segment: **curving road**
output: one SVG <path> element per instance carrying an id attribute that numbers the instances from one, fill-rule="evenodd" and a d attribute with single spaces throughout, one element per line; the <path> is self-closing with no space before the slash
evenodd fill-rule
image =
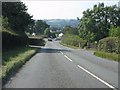
<path id="1" fill-rule="evenodd" d="M 46 45 L 40 49 L 38 53 L 29 60 L 20 70 L 14 77 L 12 77 L 4 87 L 5 88 L 118 88 L 118 63 L 116 62 L 100 58 L 93 55 L 93 51 L 88 51 L 81 49 L 73 49 L 60 45 L 58 41 L 55 41 L 51 42 L 47 41 Z"/>

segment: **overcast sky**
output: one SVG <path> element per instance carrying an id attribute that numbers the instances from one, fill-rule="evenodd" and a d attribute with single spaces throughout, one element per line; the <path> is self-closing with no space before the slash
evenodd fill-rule
<path id="1" fill-rule="evenodd" d="M 94 5 L 102 2 L 106 5 L 104 6 L 108 5 L 106 6 L 116 5 L 114 4 L 118 5 L 118 1 L 116 0 L 115 2 L 114 0 L 112 1 L 108 0 L 110 1 L 104 1 L 106 0 L 100 1 L 94 1 L 96 0 L 88 1 L 90 0 L 82 1 L 66 1 L 68 0 L 64 1 L 54 1 L 56 0 L 51 1 L 45 0 L 47 1 L 38 1 L 40 0 L 32 1 L 34 0 L 29 1 L 25 0 L 20 0 L 26 5 L 28 9 L 28 13 L 32 15 L 33 15 L 33 19 L 76 19 L 77 17 L 81 18 L 82 16 L 82 12 L 88 9 L 89 8 L 91 9 L 93 6 Z"/>

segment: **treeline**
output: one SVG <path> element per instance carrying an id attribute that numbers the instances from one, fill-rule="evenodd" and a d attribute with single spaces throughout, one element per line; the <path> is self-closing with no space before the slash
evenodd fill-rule
<path id="1" fill-rule="evenodd" d="M 26 32 L 30 34 L 35 33 L 37 35 L 43 35 L 45 30 L 45 29 L 50 27 L 45 21 L 41 20 L 34 20 L 34 22 L 28 26 L 28 29 L 26 29 Z"/>
<path id="2" fill-rule="evenodd" d="M 109 36 L 109 33 L 117 32 L 117 30 L 112 30 L 114 31 L 109 32 L 111 28 L 118 28 L 120 25 L 120 9 L 115 5 L 111 6 L 107 6 L 105 7 L 103 3 L 99 3 L 98 5 L 94 5 L 93 8 L 94 9 L 89 10 L 91 9 L 87 9 L 87 10 L 83 12 L 83 16 L 80 20 L 78 28 L 79 32 L 79 36 L 84 39 L 88 41 L 88 42 L 99 41 L 99 40 Z"/>
<path id="3" fill-rule="evenodd" d="M 56 36 L 54 31 L 52 32 L 49 30 L 54 30 L 50 28 L 50 24 L 49 26 L 45 21 L 41 20 L 35 20 L 33 23 L 28 26 L 30 28 L 26 29 L 26 34 L 27 32 L 28 36 L 31 36 L 33 33 L 37 36 L 44 35 L 44 37 L 51 37 L 55 38 Z"/>
<path id="4" fill-rule="evenodd" d="M 120 34 L 120 7 L 119 9 L 116 5 L 110 6 L 105 6 L 104 3 L 99 3 L 98 5 L 94 5 L 92 9 L 87 9 L 87 10 L 83 12 L 83 17 L 81 19 L 77 18 L 79 21 L 78 27 L 76 28 L 69 27 L 65 27 L 63 30 L 64 35 L 62 39 L 62 42 L 66 44 L 69 44 L 75 46 L 80 46 L 80 44 L 82 48 L 95 48 L 95 49 L 107 52 L 113 52 L 118 53 L 120 52 L 119 48 L 120 46 L 118 42 L 118 38 Z M 76 35 L 78 35 L 76 36 L 80 38 L 76 38 L 75 34 Z M 70 44 L 73 43 L 75 44 Z"/>
<path id="5" fill-rule="evenodd" d="M 1 20 L 2 18 L 2 42 L 3 50 L 5 49 L 9 49 L 10 47 L 10 49 L 20 46 L 24 46 L 28 45 L 30 40 L 31 40 L 31 37 L 29 41 L 29 39 L 28 37 L 30 34 L 31 36 L 33 32 L 34 33 L 38 35 L 44 34 L 45 31 L 43 31 L 47 28 L 49 28 L 49 26 L 45 21 L 39 20 L 33 20 L 31 15 L 27 13 L 27 8 L 23 2 L 2 2 L 2 17 L 0 17 Z M 29 33 L 29 35 L 28 34 L 27 36 L 28 31 Z"/>
<path id="6" fill-rule="evenodd" d="M 2 22 L 2 43 L 3 49 L 9 48 L 13 48 L 19 46 L 23 46 L 27 45 L 28 41 L 28 39 L 25 33 L 25 31 L 28 27 L 29 24 L 33 23 L 33 19 L 30 19 L 33 17 L 31 16 L 27 13 L 27 7 L 21 2 L 2 2 L 2 18 L 1 16 Z"/>

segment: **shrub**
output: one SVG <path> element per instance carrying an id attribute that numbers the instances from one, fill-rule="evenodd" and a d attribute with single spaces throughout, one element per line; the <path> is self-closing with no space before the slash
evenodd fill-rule
<path id="1" fill-rule="evenodd" d="M 118 40 L 118 38 L 116 37 L 106 37 L 108 38 L 101 39 L 98 44 L 98 50 L 112 53 L 112 52 L 119 53 L 120 53 L 119 47 L 120 47 Z"/>
<path id="2" fill-rule="evenodd" d="M 111 27 L 109 31 L 109 36 L 114 37 L 119 37 L 120 33 L 120 27 Z"/>
<path id="3" fill-rule="evenodd" d="M 24 46 L 27 45 L 28 41 L 28 37 L 26 35 L 22 36 L 15 34 L 9 33 L 11 32 L 2 31 L 2 48 L 5 49 L 12 48 L 20 46 Z"/>
<path id="4" fill-rule="evenodd" d="M 86 42 L 86 41 L 80 38 L 80 37 L 76 35 L 72 35 L 66 34 L 68 35 L 64 35 L 62 38 L 62 43 L 73 46 L 79 47 L 79 45 L 82 49 L 83 48 Z"/>

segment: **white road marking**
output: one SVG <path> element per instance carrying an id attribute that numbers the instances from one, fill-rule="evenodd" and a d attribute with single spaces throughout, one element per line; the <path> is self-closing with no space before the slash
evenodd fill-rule
<path id="1" fill-rule="evenodd" d="M 64 55 L 68 60 L 72 62 L 72 61 L 68 56 Z"/>
<path id="2" fill-rule="evenodd" d="M 104 84 L 110 88 L 115 89 L 115 87 L 111 85 L 97 76 L 87 70 L 81 66 L 79 65 L 77 65 L 79 68 L 86 72 L 90 75 L 92 76 Z M 66 58 L 70 61 L 72 62 L 72 60 L 67 56 L 63 54 L 64 53 L 60 51 L 60 53 L 64 55 L 65 57 Z"/>
<path id="3" fill-rule="evenodd" d="M 115 89 L 115 87 L 113 86 L 101 79 L 97 76 L 87 70 L 81 66 L 79 65 L 77 65 L 79 68 L 86 72 L 90 75 L 97 79 L 98 80 L 103 83 L 110 88 Z"/>
<path id="4" fill-rule="evenodd" d="M 60 51 L 61 55 L 62 54 L 64 53 Z"/>

